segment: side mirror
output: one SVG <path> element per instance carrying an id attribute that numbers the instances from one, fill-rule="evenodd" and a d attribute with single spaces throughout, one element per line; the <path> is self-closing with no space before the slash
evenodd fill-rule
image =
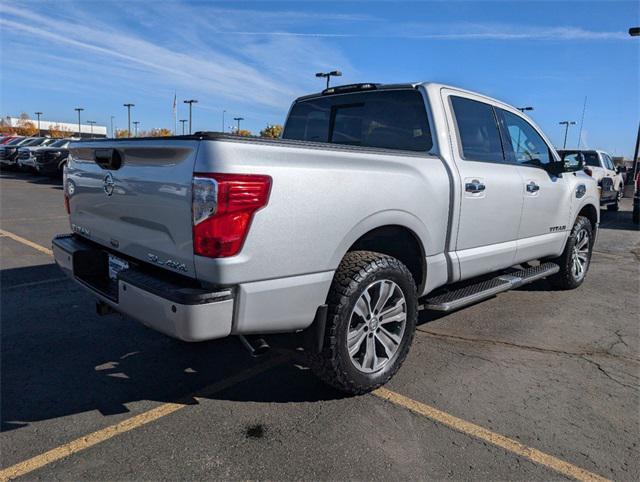
<path id="1" fill-rule="evenodd" d="M 576 172 L 584 169 L 585 163 L 582 153 L 575 152 L 573 153 L 563 153 L 561 157 L 561 162 L 559 163 L 562 167 L 562 172 Z"/>

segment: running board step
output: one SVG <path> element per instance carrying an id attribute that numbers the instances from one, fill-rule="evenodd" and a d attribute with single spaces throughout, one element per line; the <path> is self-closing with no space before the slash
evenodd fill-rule
<path id="1" fill-rule="evenodd" d="M 499 293 L 513 289 L 559 272 L 559 266 L 554 263 L 548 262 L 540 265 L 499 275 L 492 279 L 487 280 L 425 299 L 420 308 L 425 309 L 448 312 L 492 297 Z"/>

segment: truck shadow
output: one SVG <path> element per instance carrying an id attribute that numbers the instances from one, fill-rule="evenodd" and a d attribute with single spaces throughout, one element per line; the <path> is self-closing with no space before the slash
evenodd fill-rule
<path id="1" fill-rule="evenodd" d="M 1 309 L 2 393 L 0 410 L 3 432 L 18 429 L 35 422 L 95 411 L 105 416 L 129 412 L 132 403 L 140 401 L 172 402 L 267 362 L 274 354 L 253 360 L 234 338 L 201 343 L 185 343 L 173 340 L 119 315 L 100 317 L 95 314 L 93 298 L 64 278 L 56 266 L 51 264 L 38 266 L 3 270 L 0 274 L 2 283 Z M 323 384 L 298 360 L 293 358 L 236 385 L 204 397 L 213 399 L 270 403 L 311 402 L 343 398 L 343 394 Z"/>

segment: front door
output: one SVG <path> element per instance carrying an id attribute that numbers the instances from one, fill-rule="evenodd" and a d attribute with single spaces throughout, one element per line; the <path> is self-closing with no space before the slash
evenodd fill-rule
<path id="1" fill-rule="evenodd" d="M 524 196 L 522 215 L 518 237 L 518 248 L 515 262 L 523 262 L 547 256 L 557 255 L 561 253 L 566 237 L 566 231 L 571 229 L 570 221 L 571 197 L 572 193 L 567 173 L 561 176 L 551 175 L 548 169 L 551 162 L 556 162 L 550 149 L 540 133 L 524 118 L 514 113 L 498 108 L 496 111 L 501 124 L 507 152 L 508 159 L 517 164 L 523 181 L 522 189 Z"/>
<path id="2" fill-rule="evenodd" d="M 461 202 L 455 249 L 458 258 L 461 280 L 510 266 L 514 263 L 523 199 L 522 180 L 518 165 L 507 164 L 493 105 L 471 95 L 452 93 L 448 98 L 453 116 L 450 122 L 454 123 L 457 136 L 453 154 L 459 171 Z"/>

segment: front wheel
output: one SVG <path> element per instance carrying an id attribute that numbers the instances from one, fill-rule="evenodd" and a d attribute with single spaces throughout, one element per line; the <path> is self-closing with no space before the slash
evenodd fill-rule
<path id="1" fill-rule="evenodd" d="M 548 279 L 555 288 L 565 290 L 574 289 L 578 287 L 583 283 L 590 265 L 590 261 L 594 242 L 593 229 L 590 221 L 586 217 L 578 216 L 567 241 L 563 254 L 558 258 L 554 260 L 560 267 L 560 271 Z"/>
<path id="2" fill-rule="evenodd" d="M 327 300 L 329 308 L 323 351 L 312 357 L 311 364 L 313 370 L 323 381 L 347 393 L 358 394 L 370 391 L 384 384 L 397 372 L 407 355 L 414 336 L 418 310 L 416 285 L 411 274 L 405 265 L 395 258 L 383 254 L 366 251 L 348 252 L 336 272 Z"/>

